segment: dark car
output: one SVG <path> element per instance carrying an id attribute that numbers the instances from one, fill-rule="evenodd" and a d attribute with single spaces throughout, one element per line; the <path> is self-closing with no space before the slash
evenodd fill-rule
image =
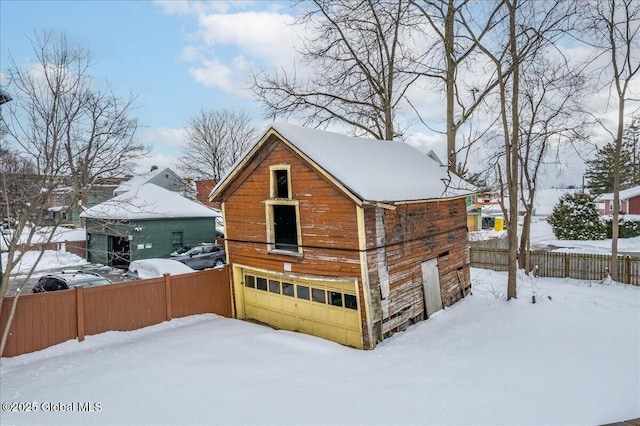
<path id="1" fill-rule="evenodd" d="M 200 270 L 224 265 L 226 260 L 226 254 L 223 246 L 218 244 L 203 244 L 194 247 L 180 256 L 172 256 L 171 259 L 181 262 L 189 266 L 193 269 Z"/>
<path id="2" fill-rule="evenodd" d="M 96 273 L 87 271 L 63 271 L 58 273 L 45 275 L 41 277 L 33 288 L 31 293 L 40 293 L 53 291 L 70 289 L 76 286 L 90 287 L 100 285 L 111 284 L 110 280 Z"/>
<path id="3" fill-rule="evenodd" d="M 194 246 L 192 245 L 186 245 L 174 251 L 169 255 L 172 257 L 184 255 L 187 251 L 191 250 Z"/>

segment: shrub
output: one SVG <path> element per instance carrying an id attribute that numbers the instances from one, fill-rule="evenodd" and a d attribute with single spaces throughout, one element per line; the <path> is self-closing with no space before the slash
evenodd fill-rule
<path id="1" fill-rule="evenodd" d="M 551 226 L 556 238 L 563 240 L 602 240 L 606 238 L 606 232 L 605 227 L 601 221 L 596 208 L 593 197 L 585 193 L 579 192 L 574 194 L 568 193 L 562 196 L 550 215 L 547 219 Z"/>
<path id="2" fill-rule="evenodd" d="M 619 218 L 619 224 L 618 228 L 619 232 L 619 238 L 630 238 L 640 236 L 640 221 L 629 218 L 622 215 Z M 607 238 L 612 238 L 612 219 L 609 215 L 609 217 L 604 218 L 605 225 Z"/>

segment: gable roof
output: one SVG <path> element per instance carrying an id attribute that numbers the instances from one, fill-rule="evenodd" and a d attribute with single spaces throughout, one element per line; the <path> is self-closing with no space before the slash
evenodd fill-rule
<path id="1" fill-rule="evenodd" d="M 323 171 L 354 198 L 364 201 L 375 202 L 395 202 L 431 200 L 464 196 L 475 192 L 475 188 L 455 175 L 449 174 L 446 167 L 418 150 L 403 142 L 361 138 L 284 123 L 274 123 L 212 191 L 210 198 L 215 197 L 249 161 L 270 136 L 275 134 L 286 144 L 317 168 Z"/>
<path id="2" fill-rule="evenodd" d="M 120 184 L 114 191 L 114 195 L 120 195 L 132 190 L 133 190 L 146 183 L 152 183 L 169 190 L 177 191 L 185 193 L 191 192 L 192 188 L 178 175 L 170 168 L 166 168 L 162 169 L 157 169 L 144 174 L 134 176 L 130 179 Z"/>
<path id="3" fill-rule="evenodd" d="M 619 193 L 619 198 L 622 202 L 622 200 L 626 200 L 640 196 L 640 186 L 636 186 L 625 190 L 621 190 Z M 597 198 L 596 196 L 596 201 L 606 201 L 613 200 L 613 193 L 607 193 L 599 195 Z"/>
<path id="4" fill-rule="evenodd" d="M 80 218 L 87 218 L 113 220 L 150 219 L 173 218 L 213 218 L 221 216 L 217 212 L 178 194 L 150 183 L 145 183 L 133 190 L 115 197 L 88 209 L 81 214 Z"/>

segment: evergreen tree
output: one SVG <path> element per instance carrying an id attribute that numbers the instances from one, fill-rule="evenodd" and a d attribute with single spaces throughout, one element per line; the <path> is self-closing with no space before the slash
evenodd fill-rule
<path id="1" fill-rule="evenodd" d="M 592 195 L 597 195 L 613 192 L 614 149 L 613 143 L 609 143 L 597 151 L 596 158 L 586 161 L 586 166 L 585 177 L 587 180 L 587 187 Z M 628 150 L 623 146 L 620 165 L 621 171 L 621 190 L 633 186 L 633 168 Z"/>
<path id="2" fill-rule="evenodd" d="M 636 116 L 625 130 L 623 137 L 623 149 L 629 153 L 630 177 L 631 182 L 629 186 L 631 187 L 640 185 L 640 117 Z"/>
<path id="3" fill-rule="evenodd" d="M 640 117 L 635 117 L 629 125 L 624 130 L 620 162 L 621 179 L 620 186 L 621 190 L 640 185 Z M 595 159 L 586 161 L 586 167 L 585 176 L 590 193 L 596 196 L 605 193 L 609 193 L 613 192 L 614 148 L 614 143 L 609 143 L 597 151 Z"/>
<path id="4" fill-rule="evenodd" d="M 606 238 L 606 232 L 605 227 L 600 220 L 593 197 L 585 193 L 580 192 L 574 194 L 568 193 L 561 197 L 558 204 L 554 208 L 547 220 L 551 225 L 553 231 L 556 238 L 563 240 L 602 240 Z"/>

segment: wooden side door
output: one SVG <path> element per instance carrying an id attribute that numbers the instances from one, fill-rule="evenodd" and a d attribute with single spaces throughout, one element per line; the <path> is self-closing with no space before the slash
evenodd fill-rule
<path id="1" fill-rule="evenodd" d="M 423 284 L 423 290 L 426 315 L 427 318 L 442 308 L 441 291 L 440 287 L 439 274 L 437 262 L 437 258 L 435 258 L 422 263 L 421 265 Z"/>

